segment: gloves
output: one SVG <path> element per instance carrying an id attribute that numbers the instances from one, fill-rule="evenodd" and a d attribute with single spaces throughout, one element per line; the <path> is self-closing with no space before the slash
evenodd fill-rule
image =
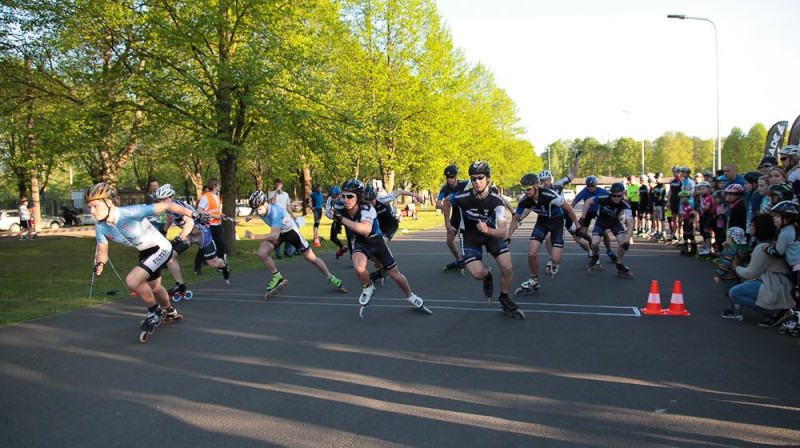
<path id="1" fill-rule="evenodd" d="M 580 159 L 582 153 L 583 152 L 579 150 L 575 152 L 575 157 L 576 159 Z"/>
<path id="2" fill-rule="evenodd" d="M 622 243 L 620 247 L 626 251 L 628 251 L 630 247 L 630 246 L 629 242 Z"/>
<path id="3" fill-rule="evenodd" d="M 511 239 L 510 237 L 508 237 L 504 238 L 504 242 L 507 246 L 510 245 Z"/>
<path id="4" fill-rule="evenodd" d="M 342 212 L 338 209 L 333 209 L 333 219 L 337 224 L 342 222 L 343 216 L 341 213 Z"/>
<path id="5" fill-rule="evenodd" d="M 207 225 L 210 224 L 211 218 L 210 214 L 204 213 L 199 213 L 195 211 L 193 211 L 191 217 L 203 225 Z"/>
<path id="6" fill-rule="evenodd" d="M 774 245 L 769 245 L 765 250 L 766 253 L 771 256 L 775 256 L 779 255 L 777 253 L 776 246 Z"/>
<path id="7" fill-rule="evenodd" d="M 96 262 L 94 266 L 93 271 L 95 275 L 99 275 L 102 271 L 102 267 L 106 264 L 103 262 Z"/>
<path id="8" fill-rule="evenodd" d="M 181 245 L 183 242 L 182 238 L 180 236 L 176 236 L 172 241 L 172 245 L 174 249 L 175 248 Z"/>

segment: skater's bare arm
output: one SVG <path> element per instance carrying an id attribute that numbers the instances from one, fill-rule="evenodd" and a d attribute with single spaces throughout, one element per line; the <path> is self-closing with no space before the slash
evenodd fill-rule
<path id="1" fill-rule="evenodd" d="M 585 218 L 591 206 L 594 202 L 594 197 L 591 198 L 585 201 L 582 212 L 581 219 Z M 573 205 L 574 207 L 574 203 L 573 201 Z"/>
<path id="2" fill-rule="evenodd" d="M 531 209 L 526 209 L 521 215 L 513 214 L 507 237 L 510 238 L 513 234 L 518 226 L 518 223 L 526 217 L 531 213 Z"/>
<path id="3" fill-rule="evenodd" d="M 581 226 L 578 219 L 573 207 L 566 202 L 565 201 L 562 205 L 562 209 L 566 212 L 568 217 L 574 222 L 576 227 L 576 231 L 581 228 Z"/>
<path id="4" fill-rule="evenodd" d="M 580 164 L 580 152 L 577 152 L 572 166 L 568 174 L 567 173 L 567 178 L 570 182 L 576 177 L 579 170 Z"/>
<path id="5" fill-rule="evenodd" d="M 341 221 L 344 226 L 365 237 L 369 236 L 372 231 L 373 221 L 369 220 L 361 222 L 357 222 L 350 219 L 344 216 Z"/>
<path id="6" fill-rule="evenodd" d="M 452 210 L 452 206 L 450 203 L 449 199 L 445 199 L 442 204 L 442 213 L 444 217 L 444 223 L 447 230 L 452 232 L 454 230 L 450 223 L 450 217 Z"/>
<path id="7" fill-rule="evenodd" d="M 95 265 L 95 271 L 97 276 L 101 275 L 104 266 L 108 261 L 108 243 L 98 243 L 96 248 Z"/>
<path id="8" fill-rule="evenodd" d="M 280 227 L 276 227 L 268 234 L 253 234 L 250 230 L 246 230 L 245 234 L 245 238 L 250 239 L 262 241 L 267 241 L 274 244 L 278 242 L 280 235 Z"/>

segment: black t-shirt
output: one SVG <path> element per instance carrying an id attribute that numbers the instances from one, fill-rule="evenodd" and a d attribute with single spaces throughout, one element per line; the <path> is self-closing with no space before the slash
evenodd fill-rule
<path id="1" fill-rule="evenodd" d="M 379 225 L 382 233 L 390 235 L 394 233 L 399 226 L 399 222 L 396 218 L 391 207 L 387 204 L 379 200 L 375 202 L 374 208 L 376 212 Z"/>
<path id="2" fill-rule="evenodd" d="M 356 222 L 372 221 L 372 228 L 369 236 L 365 237 L 362 235 L 353 231 L 344 225 L 348 241 L 354 241 L 357 243 L 366 243 L 369 237 L 382 236 L 380 226 L 375 208 L 368 204 L 360 204 L 356 209 L 355 213 L 352 217 L 341 203 L 333 203 L 332 208 L 338 211 L 345 217 Z"/>
<path id="3" fill-rule="evenodd" d="M 539 188 L 538 200 L 527 196 L 522 199 L 519 203 L 516 212 L 518 216 L 522 215 L 525 209 L 530 209 L 537 214 L 537 220 L 555 218 L 563 216 L 563 211 L 561 207 L 563 203 L 563 197 L 553 190 L 545 188 Z"/>
<path id="4" fill-rule="evenodd" d="M 679 178 L 677 179 L 673 178 L 670 182 L 669 195 L 669 200 L 670 204 L 675 205 L 680 202 L 678 194 L 682 190 L 683 186 L 683 180 Z"/>
<path id="5" fill-rule="evenodd" d="M 666 192 L 662 183 L 657 183 L 655 187 L 652 192 L 652 197 L 654 206 L 666 206 Z"/>
<path id="6" fill-rule="evenodd" d="M 619 215 L 626 210 L 630 210 L 631 206 L 629 202 L 623 198 L 618 202 L 614 202 L 610 195 L 605 195 L 597 197 L 596 201 L 599 205 L 597 221 L 605 223 L 613 223 L 619 221 Z"/>
<path id="7" fill-rule="evenodd" d="M 747 232 L 748 229 L 746 221 L 747 221 L 747 208 L 744 200 L 740 199 L 736 203 L 729 206 L 728 217 L 728 230 L 732 227 L 739 227 L 743 229 Z"/>
<path id="8" fill-rule="evenodd" d="M 646 185 L 641 185 L 639 189 L 639 201 L 640 207 L 646 207 L 650 202 L 650 190 L 648 186 Z"/>
<path id="9" fill-rule="evenodd" d="M 448 196 L 454 193 L 465 191 L 469 184 L 469 180 L 461 180 L 456 183 L 454 187 L 446 183 L 440 188 L 439 198 L 446 200 Z"/>
<path id="10" fill-rule="evenodd" d="M 505 206 L 501 197 L 494 193 L 489 193 L 485 198 L 481 199 L 476 196 L 474 190 L 470 189 L 450 196 L 450 200 L 453 207 L 453 213 L 458 213 L 461 221 L 461 228 L 467 231 L 473 231 L 477 232 L 477 222 L 485 222 L 490 228 L 496 228 L 496 222 L 504 217 Z"/>

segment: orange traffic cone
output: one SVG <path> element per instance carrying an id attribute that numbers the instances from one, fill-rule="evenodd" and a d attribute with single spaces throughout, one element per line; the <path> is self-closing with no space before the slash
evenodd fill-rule
<path id="1" fill-rule="evenodd" d="M 666 312 L 666 314 L 674 316 L 689 316 L 690 314 L 685 308 L 683 295 L 682 288 L 680 281 L 676 279 L 674 286 L 669 308 Z"/>
<path id="2" fill-rule="evenodd" d="M 648 315 L 663 315 L 666 310 L 661 309 L 661 301 L 658 283 L 657 280 L 653 280 L 651 284 L 650 291 L 646 307 L 641 309 L 642 313 Z"/>
<path id="3" fill-rule="evenodd" d="M 319 237 L 316 237 L 313 242 L 313 246 L 316 247 L 321 247 L 321 243 L 320 242 Z"/>

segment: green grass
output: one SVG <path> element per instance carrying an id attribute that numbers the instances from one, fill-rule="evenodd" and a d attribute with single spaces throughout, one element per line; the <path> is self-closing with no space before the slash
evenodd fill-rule
<path id="1" fill-rule="evenodd" d="M 3 267 L 0 271 L 0 326 L 120 299 L 127 296 L 128 291 L 109 266 L 96 280 L 92 300 L 88 299 L 95 246 L 94 237 L 41 236 L 36 242 L 21 242 L 14 238 L 1 242 L 3 261 Z M 236 232 L 241 239 L 236 242 L 237 254 L 228 258 L 233 274 L 264 268 L 257 254 L 258 242 L 243 239 L 246 230 L 256 233 L 269 233 L 269 228 L 259 219 L 245 223 L 241 218 Z M 110 258 L 123 280 L 132 267 L 138 263 L 137 253 L 134 249 L 112 242 L 109 247 Z M 419 220 L 403 219 L 399 229 L 418 230 L 443 224 L 442 216 L 436 215 L 432 207 L 419 210 Z M 197 249 L 193 248 L 179 258 L 185 281 L 189 283 L 220 276 L 213 268 L 204 267 L 202 276 L 194 276 L 193 271 L 193 257 Z M 324 218 L 319 232 L 325 239 L 320 248 L 314 248 L 314 253 L 323 254 L 335 251 L 335 246 L 327 240 L 330 230 L 330 220 Z M 306 225 L 301 228 L 301 232 L 310 242 L 313 237 L 313 217 L 308 214 Z M 163 284 L 168 287 L 175 283 L 172 277 L 165 268 L 163 274 Z M 170 230 L 169 238 L 177 234 L 177 229 Z M 117 295 L 108 295 L 109 291 L 118 291 Z M 345 243 L 344 231 L 339 238 Z M 285 258 L 277 263 L 286 262 Z"/>

